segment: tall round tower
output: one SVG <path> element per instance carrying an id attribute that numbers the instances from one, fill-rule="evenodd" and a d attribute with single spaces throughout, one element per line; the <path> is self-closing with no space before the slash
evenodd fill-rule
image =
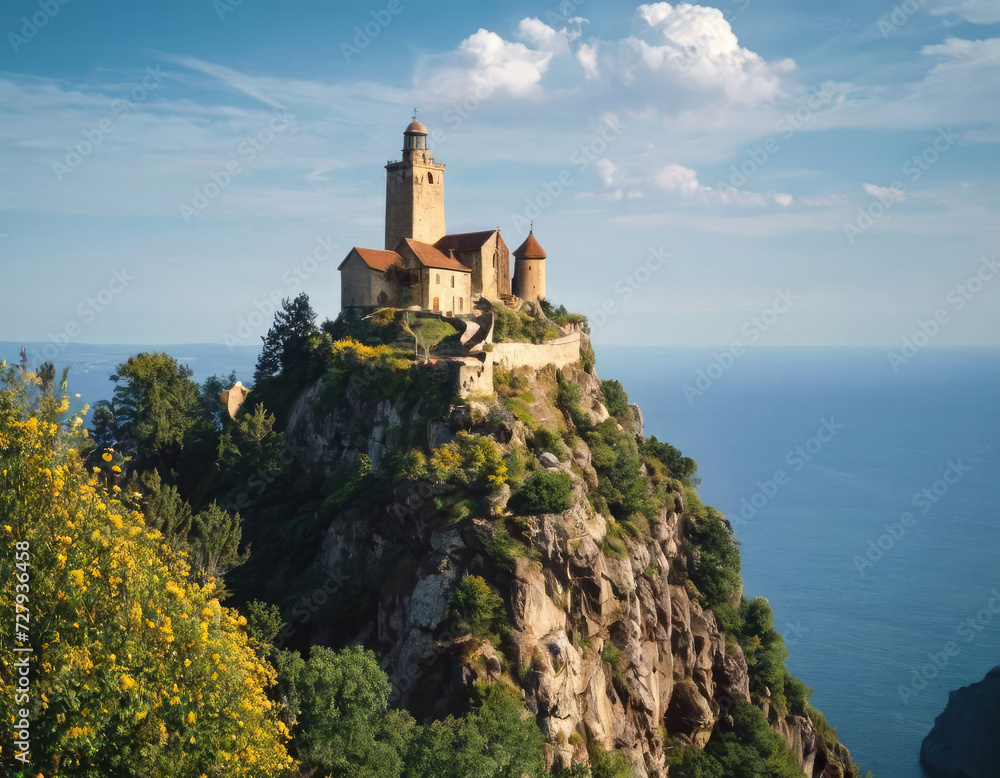
<path id="1" fill-rule="evenodd" d="M 526 239 L 519 248 L 514 251 L 515 265 L 512 287 L 512 293 L 521 299 L 537 301 L 546 298 L 546 277 L 545 265 L 546 253 L 535 238 L 532 229 Z"/>

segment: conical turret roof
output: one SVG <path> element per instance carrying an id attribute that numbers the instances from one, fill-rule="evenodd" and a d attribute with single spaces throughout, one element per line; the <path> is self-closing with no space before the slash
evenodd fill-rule
<path id="1" fill-rule="evenodd" d="M 529 235 L 519 248 L 514 251 L 515 258 L 522 259 L 545 259 L 547 255 L 534 236 L 532 230 Z"/>

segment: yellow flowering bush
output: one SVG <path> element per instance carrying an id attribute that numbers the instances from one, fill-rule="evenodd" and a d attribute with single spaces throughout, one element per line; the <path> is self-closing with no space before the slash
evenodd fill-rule
<path id="1" fill-rule="evenodd" d="M 32 649 L 30 701 L 14 703 L 16 677 L 10 672 L 16 658 L 7 631 L 0 644 L 0 699 L 6 712 L 26 706 L 30 712 L 31 772 L 68 778 L 140 775 L 156 778 L 280 776 L 293 766 L 286 749 L 287 731 L 278 720 L 278 707 L 264 693 L 275 681 L 273 668 L 260 659 L 236 612 L 219 604 L 214 580 L 201 587 L 190 580 L 186 558 L 171 551 L 158 531 L 147 528 L 142 515 L 102 488 L 95 475 L 84 470 L 77 452 L 86 442 L 78 420 L 58 420 L 67 409 L 63 401 L 48 402 L 31 375 L 0 364 L 0 515 L 12 531 L 0 535 L 1 617 L 6 625 L 15 624 L 15 543 L 27 543 L 30 555 L 30 644 Z M 3 726 L 0 744 L 6 760 L 12 749 L 11 726 Z"/>

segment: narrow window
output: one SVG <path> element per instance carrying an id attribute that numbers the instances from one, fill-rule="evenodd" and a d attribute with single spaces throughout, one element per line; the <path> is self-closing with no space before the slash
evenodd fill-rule
<path id="1" fill-rule="evenodd" d="M 436 312 L 440 310 L 439 303 L 439 299 L 440 298 L 437 297 L 433 298 L 433 310 Z"/>
<path id="2" fill-rule="evenodd" d="M 460 312 L 464 310 L 464 300 L 463 298 L 459 298 L 458 303 L 458 308 Z"/>
<path id="3" fill-rule="evenodd" d="M 451 277 L 451 287 L 454 288 L 455 286 L 455 277 L 453 274 Z"/>
<path id="4" fill-rule="evenodd" d="M 428 173 L 428 183 L 433 185 L 434 181 L 433 175 L 432 173 Z"/>
<path id="5" fill-rule="evenodd" d="M 436 274 L 436 283 L 439 284 L 441 283 L 441 279 L 440 274 Z"/>

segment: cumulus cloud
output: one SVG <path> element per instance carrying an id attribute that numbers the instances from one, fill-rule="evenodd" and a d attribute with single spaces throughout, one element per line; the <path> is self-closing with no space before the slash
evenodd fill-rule
<path id="1" fill-rule="evenodd" d="M 676 163 L 671 163 L 654 172 L 651 177 L 652 182 L 664 191 L 678 194 L 685 199 L 697 202 L 727 205 L 763 206 L 773 202 L 784 207 L 791 205 L 794 199 L 791 195 L 775 192 L 764 194 L 739 190 L 731 187 L 717 189 L 704 185 L 699 181 L 696 171 Z"/>
<path id="2" fill-rule="evenodd" d="M 417 76 L 417 82 L 427 89 L 429 98 L 434 102 L 447 103 L 475 95 L 505 94 L 516 98 L 539 98 L 542 93 L 540 82 L 555 52 L 551 50 L 532 49 L 522 43 L 507 41 L 496 33 L 482 28 L 461 42 L 457 51 L 431 59 Z M 536 25 L 528 25 L 531 34 L 544 37 L 543 31 Z"/>
<path id="3" fill-rule="evenodd" d="M 945 0 L 928 10 L 931 14 L 936 15 L 954 14 L 967 21 L 977 24 L 992 24 L 1000 22 L 1000 5 L 994 0 Z"/>
<path id="4" fill-rule="evenodd" d="M 671 89 L 696 94 L 723 95 L 730 103 L 751 106 L 778 99 L 784 92 L 780 76 L 796 67 L 791 59 L 769 64 L 754 52 L 741 46 L 728 22 L 717 8 L 680 3 L 676 5 L 661 2 L 639 6 L 636 13 L 643 29 L 641 33 L 621 40 L 617 45 L 596 40 L 577 49 L 577 57 L 588 79 L 602 78 L 612 81 Z"/>
<path id="5" fill-rule="evenodd" d="M 546 24 L 537 18 L 532 18 L 521 19 L 518 28 L 518 37 L 528 42 L 537 50 L 551 52 L 558 55 L 568 55 L 570 51 L 570 43 L 580 37 L 579 29 L 571 30 L 565 27 L 558 30 Z"/>
<path id="6" fill-rule="evenodd" d="M 882 187 L 869 183 L 862 183 L 862 187 L 868 194 L 885 202 L 901 202 L 906 200 L 905 195 L 902 191 L 889 187 Z"/>

